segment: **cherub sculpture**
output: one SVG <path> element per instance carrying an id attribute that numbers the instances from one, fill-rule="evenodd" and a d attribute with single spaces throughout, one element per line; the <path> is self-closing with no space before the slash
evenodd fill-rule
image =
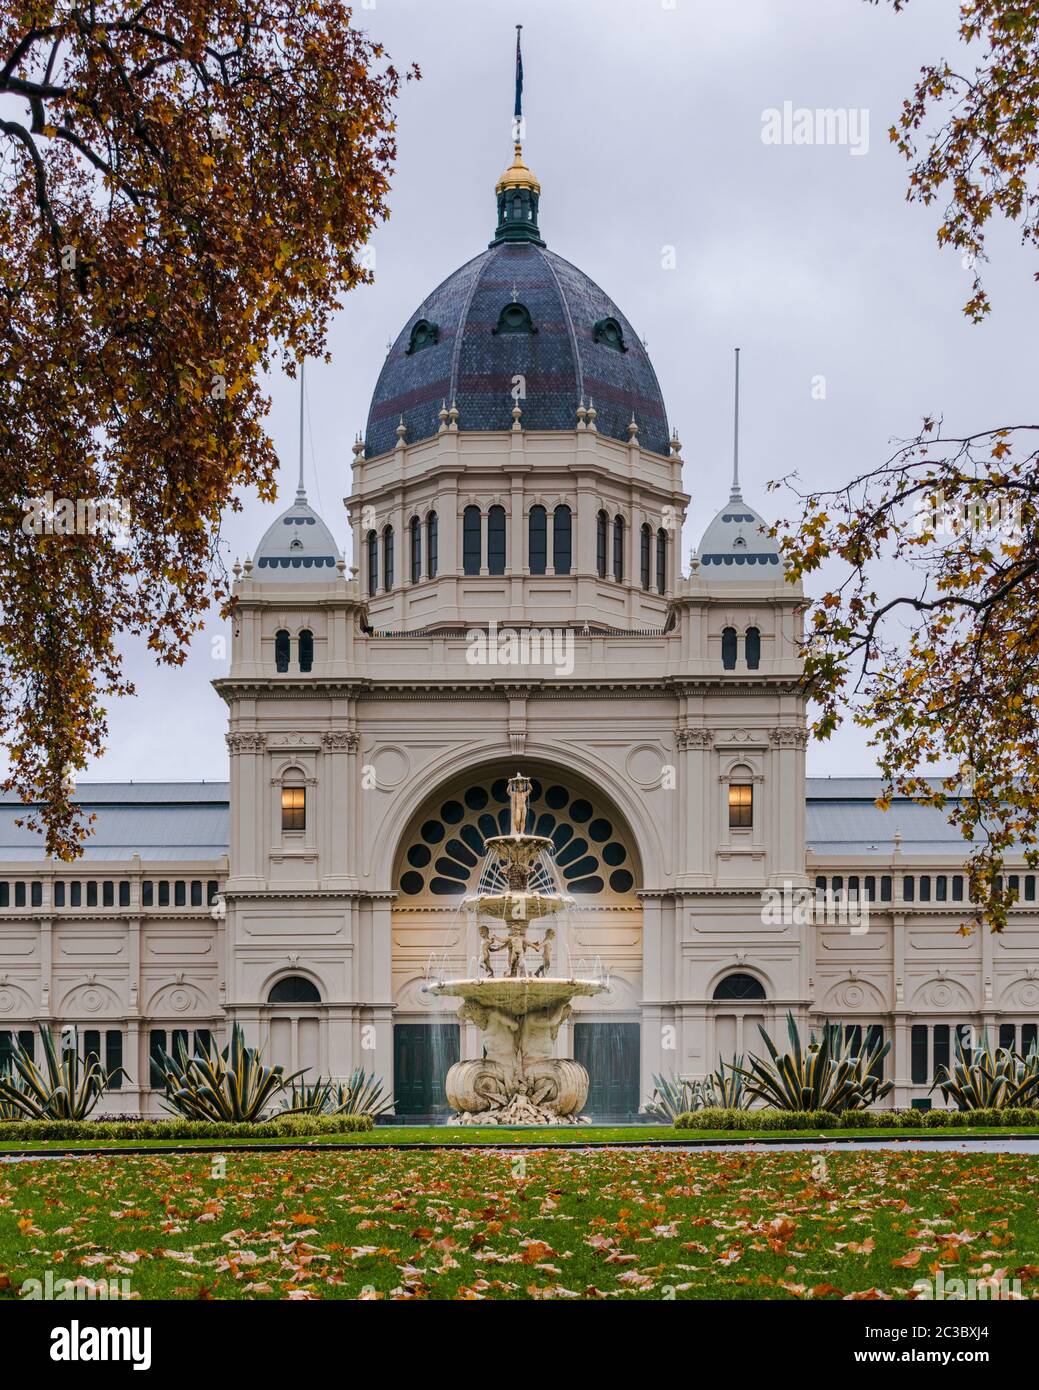
<path id="1" fill-rule="evenodd" d="M 539 951 L 542 958 L 539 966 L 535 973 L 537 977 L 547 976 L 550 972 L 552 961 L 552 950 L 556 933 L 554 928 L 548 926 L 544 932 L 542 942 L 534 948 Z"/>
<path id="2" fill-rule="evenodd" d="M 493 964 L 491 960 L 491 954 L 499 952 L 507 947 L 508 942 L 491 936 L 489 927 L 485 924 L 481 924 L 478 929 L 480 938 L 480 968 L 489 977 L 493 977 L 494 973 Z"/>

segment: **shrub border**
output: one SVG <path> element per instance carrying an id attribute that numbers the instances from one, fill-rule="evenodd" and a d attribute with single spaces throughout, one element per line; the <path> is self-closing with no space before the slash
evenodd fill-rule
<path id="1" fill-rule="evenodd" d="M 925 1112 L 914 1110 L 851 1110 L 839 1113 L 816 1111 L 785 1111 L 772 1108 L 738 1110 L 713 1107 L 680 1114 L 675 1118 L 674 1128 L 678 1130 L 787 1131 L 857 1129 L 894 1129 L 1039 1127 L 1039 1107 L 968 1111 L 937 1109 Z"/>
<path id="2" fill-rule="evenodd" d="M 0 1120 L 0 1142 L 19 1140 L 72 1140 L 89 1142 L 95 1140 L 201 1139 L 205 1140 L 302 1138 L 322 1135 L 367 1132 L 373 1128 L 374 1122 L 371 1115 L 314 1116 L 297 1115 L 271 1118 L 260 1122 L 222 1123 L 181 1119 L 125 1121 L 86 1120 L 82 1121 Z"/>

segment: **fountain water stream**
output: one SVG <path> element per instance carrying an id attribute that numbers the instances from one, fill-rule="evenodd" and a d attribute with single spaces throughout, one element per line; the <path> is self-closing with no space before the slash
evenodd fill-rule
<path id="1" fill-rule="evenodd" d="M 573 1059 L 553 1056 L 558 1031 L 571 1013 L 574 997 L 597 995 L 608 987 L 602 979 L 567 978 L 552 973 L 553 962 L 562 950 L 555 923 L 574 900 L 562 891 L 548 838 L 524 833 L 531 782 L 519 772 L 509 783 L 511 833 L 484 840 L 486 854 L 476 893 L 463 899 L 463 908 L 476 914 L 480 956 L 475 978 L 430 981 L 425 988 L 434 995 L 460 997 L 459 1020 L 473 1022 L 482 1034 L 484 1057 L 455 1063 L 446 1076 L 446 1093 L 458 1124 L 546 1124 L 577 1123 L 588 1094 L 589 1074 Z"/>

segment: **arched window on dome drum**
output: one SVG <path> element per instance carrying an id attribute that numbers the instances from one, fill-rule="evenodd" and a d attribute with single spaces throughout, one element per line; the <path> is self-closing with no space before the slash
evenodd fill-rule
<path id="1" fill-rule="evenodd" d="M 713 995 L 713 1000 L 743 1002 L 762 1001 L 767 998 L 763 985 L 754 977 L 745 973 L 734 973 L 721 980 L 715 988 Z"/>
<path id="2" fill-rule="evenodd" d="M 757 670 L 760 664 L 761 642 L 760 630 L 755 627 L 749 627 L 745 636 L 745 651 L 747 668 L 751 670 Z"/>
<path id="3" fill-rule="evenodd" d="M 605 511 L 600 510 L 597 517 L 596 555 L 597 573 L 600 578 L 605 579 L 607 572 L 607 550 L 608 518 Z"/>
<path id="4" fill-rule="evenodd" d="M 528 556 L 529 572 L 533 575 L 545 575 L 547 566 L 547 510 L 539 504 L 530 508 L 528 523 Z"/>
<path id="5" fill-rule="evenodd" d="M 572 566 L 572 515 L 570 507 L 561 503 L 553 511 L 553 570 L 556 575 L 570 575 Z"/>
<path id="6" fill-rule="evenodd" d="M 414 585 L 421 581 L 421 521 L 416 515 L 410 522 L 411 581 Z"/>
<path id="7" fill-rule="evenodd" d="M 287 976 L 275 983 L 269 992 L 267 1003 L 272 1004 L 308 1004 L 321 1002 L 321 994 L 317 987 L 309 980 L 300 976 Z"/>
<path id="8" fill-rule="evenodd" d="M 722 633 L 722 653 L 723 669 L 728 670 L 735 670 L 737 655 L 737 634 L 735 628 L 725 627 Z"/>
<path id="9" fill-rule="evenodd" d="M 473 505 L 465 508 L 463 514 L 463 573 L 467 576 L 478 575 L 480 571 L 481 555 L 482 522 L 480 509 Z"/>
<path id="10" fill-rule="evenodd" d="M 288 671 L 290 659 L 290 633 L 285 630 L 280 630 L 275 633 L 275 659 L 277 672 L 283 673 Z"/>
<path id="11" fill-rule="evenodd" d="M 310 672 L 313 666 L 314 642 L 312 631 L 305 629 L 300 632 L 298 640 L 299 664 L 300 671 L 306 673 Z"/>
<path id="12" fill-rule="evenodd" d="M 497 505 L 490 507 L 488 514 L 488 572 L 492 575 L 504 575 L 506 567 L 506 513 L 504 507 Z"/>
<path id="13" fill-rule="evenodd" d="M 651 578 L 651 527 L 647 524 L 643 524 L 640 533 L 640 576 L 642 589 L 649 591 Z"/>
<path id="14" fill-rule="evenodd" d="M 613 577 L 617 583 L 623 582 L 624 576 L 624 519 L 619 515 L 614 518 L 613 529 Z"/>
<path id="15" fill-rule="evenodd" d="M 438 518 L 436 512 L 431 512 L 427 518 L 426 524 L 427 536 L 427 578 L 432 579 L 436 577 L 438 568 Z"/>
<path id="16" fill-rule="evenodd" d="M 368 593 L 370 597 L 374 597 L 378 590 L 378 540 L 377 533 L 373 530 L 368 533 L 367 544 Z"/>
<path id="17" fill-rule="evenodd" d="M 667 534 L 664 528 L 658 528 L 656 542 L 656 583 L 658 594 L 664 595 L 666 591 L 667 569 Z"/>
<path id="18" fill-rule="evenodd" d="M 392 590 L 394 581 L 394 533 L 391 525 L 385 525 L 383 532 L 383 586 L 385 591 Z"/>

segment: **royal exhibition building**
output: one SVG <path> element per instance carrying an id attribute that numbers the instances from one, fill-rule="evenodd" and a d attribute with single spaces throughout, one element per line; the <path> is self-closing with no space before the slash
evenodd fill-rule
<path id="1" fill-rule="evenodd" d="M 883 1063 L 895 1107 L 927 1102 L 935 1069 L 949 1061 L 959 1029 L 986 1030 L 993 1043 L 1028 1050 L 1039 1023 L 1039 914 L 1035 874 L 1008 864 L 1018 899 L 1004 933 L 955 931 L 966 913 L 963 845 L 941 811 L 898 800 L 882 812 L 875 778 L 806 779 L 807 712 L 798 677 L 803 591 L 786 580 L 778 546 L 735 473 L 726 505 L 697 519 L 698 547 L 683 556 L 683 456 L 646 350 L 617 301 L 547 245 L 539 226 L 541 190 L 519 147 L 497 185 L 497 226 L 489 246 L 428 293 L 388 351 L 354 455 L 346 517 L 316 514 L 303 487 L 237 568 L 231 665 L 213 684 L 226 707 L 228 764 L 204 783 L 81 784 L 78 799 L 97 822 L 75 865 L 50 860 L 10 796 L 0 810 L 0 1066 L 16 1040 L 38 1049 L 41 1027 L 76 1028 L 87 1050 L 126 1072 L 103 1099 L 106 1112 L 159 1114 L 163 1090 L 153 1059 L 179 1042 L 227 1041 L 233 1022 L 285 1069 L 342 1078 L 361 1065 L 391 1089 L 398 1118 L 443 1116 L 447 1069 L 480 1050 L 478 1020 L 429 981 L 468 975 L 504 948 L 464 907 L 478 890 L 486 840 L 523 832 L 551 845 L 567 924 L 538 947 L 555 974 L 601 981 L 555 1017 L 554 1056 L 583 1062 L 591 1078 L 587 1114 L 619 1119 L 643 1112 L 657 1076 L 704 1077 L 722 1060 L 760 1049 L 759 1023 L 777 1036 L 790 1012 L 807 1032 L 830 1019 L 854 1038 L 892 1042 Z M 700 479 L 697 491 L 720 500 L 729 487 L 728 466 Z"/>

